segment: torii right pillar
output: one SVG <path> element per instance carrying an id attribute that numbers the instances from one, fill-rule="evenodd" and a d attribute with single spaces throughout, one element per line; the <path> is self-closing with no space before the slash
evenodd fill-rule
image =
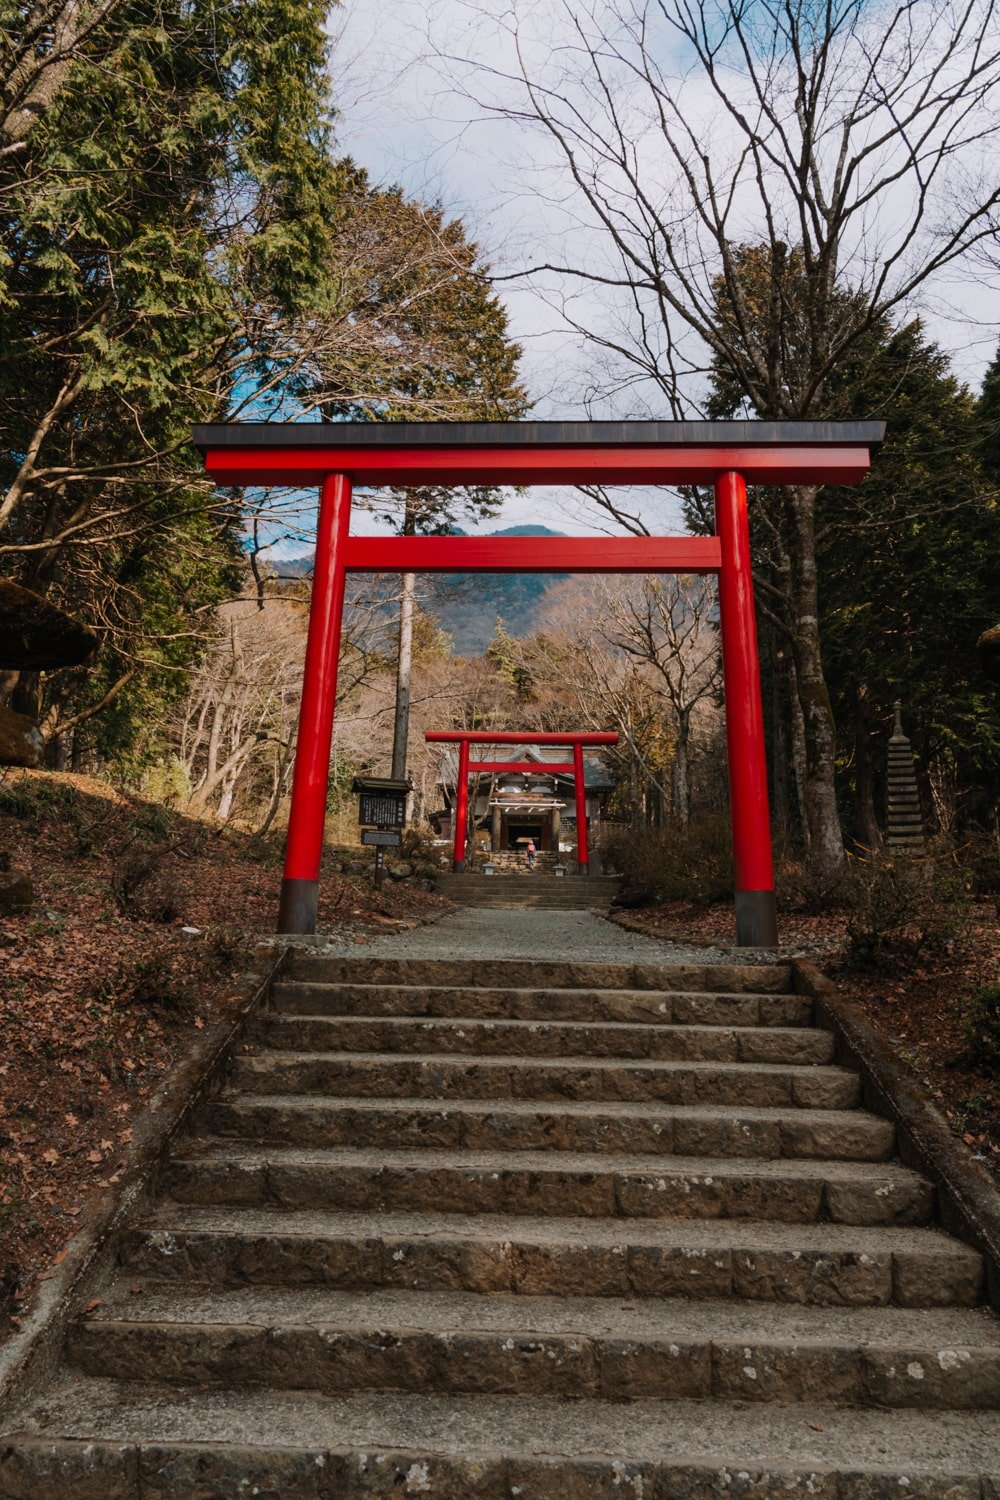
<path id="1" fill-rule="evenodd" d="M 778 941 L 761 688 L 751 566 L 746 484 L 741 473 L 731 471 L 720 474 L 715 483 L 716 530 L 722 547 L 719 592 L 735 884 L 735 909 L 738 946 L 775 947 Z"/>

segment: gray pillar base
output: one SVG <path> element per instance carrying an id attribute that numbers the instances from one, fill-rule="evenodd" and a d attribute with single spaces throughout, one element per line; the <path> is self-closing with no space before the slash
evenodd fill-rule
<path id="1" fill-rule="evenodd" d="M 577 869 L 578 876 L 589 876 L 589 863 L 582 863 L 578 862 Z"/>
<path id="2" fill-rule="evenodd" d="M 775 893 L 770 891 L 737 891 L 735 895 L 735 905 L 737 936 L 737 946 L 773 948 L 778 946 L 778 936 Z"/>
<path id="3" fill-rule="evenodd" d="M 459 860 L 457 859 L 453 861 L 453 873 L 460 874 L 465 872 L 466 861 L 463 859 Z"/>
<path id="4" fill-rule="evenodd" d="M 318 898 L 318 880 L 294 879 L 287 878 L 282 880 L 277 929 L 278 934 L 312 935 L 316 933 Z"/>

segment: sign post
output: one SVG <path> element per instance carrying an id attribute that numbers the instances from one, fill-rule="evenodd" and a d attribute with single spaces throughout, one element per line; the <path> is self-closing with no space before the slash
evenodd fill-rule
<path id="1" fill-rule="evenodd" d="M 361 839 L 362 846 L 372 846 L 375 850 L 374 880 L 376 889 L 380 889 L 384 881 L 385 871 L 385 849 L 402 845 L 402 830 L 405 824 L 407 798 L 412 789 L 411 781 L 386 778 L 356 777 L 351 789 L 359 794 L 359 822 L 362 826 Z"/>

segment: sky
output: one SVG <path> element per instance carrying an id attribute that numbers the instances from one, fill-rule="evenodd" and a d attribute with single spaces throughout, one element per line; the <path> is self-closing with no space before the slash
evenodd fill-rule
<path id="1" fill-rule="evenodd" d="M 338 148 L 366 167 L 376 183 L 399 183 L 412 196 L 439 201 L 463 221 L 501 277 L 529 263 L 540 247 L 552 247 L 554 260 L 567 240 L 593 265 L 606 253 L 606 238 L 583 218 L 566 186 L 566 171 L 552 148 L 517 124 L 496 117 L 481 103 L 497 91 L 488 69 L 510 61 L 498 32 L 478 12 L 506 10 L 508 0 L 344 0 L 331 14 L 333 91 L 340 112 Z M 519 280 L 496 283 L 509 313 L 512 333 L 523 347 L 523 371 L 537 418 L 640 417 L 671 415 L 652 404 L 656 394 L 639 388 L 612 406 L 591 400 L 594 353 L 560 319 L 558 308 L 538 288 Z M 995 274 L 974 267 L 939 284 L 917 307 L 929 332 L 950 354 L 957 374 L 975 388 L 995 352 L 1000 332 L 1000 301 Z M 536 522 L 576 534 L 613 529 L 577 491 L 552 489 L 508 496 L 501 518 L 484 529 Z M 533 67 L 552 70 L 566 37 L 563 23 L 548 19 L 559 10 L 557 0 L 531 0 Z M 679 502 L 666 491 L 649 491 L 635 497 L 651 529 L 666 532 L 681 530 Z M 572 305 L 575 321 L 615 334 L 614 314 L 605 296 L 588 291 Z M 713 153 L 727 151 L 726 125 L 693 81 L 687 107 L 701 113 Z M 658 138 L 655 131 L 637 139 L 647 181 L 666 169 L 657 159 Z M 893 204 L 890 196 L 872 233 L 892 233 Z M 358 529 L 377 529 L 371 519 Z M 454 60 L 471 57 L 472 66 Z"/>

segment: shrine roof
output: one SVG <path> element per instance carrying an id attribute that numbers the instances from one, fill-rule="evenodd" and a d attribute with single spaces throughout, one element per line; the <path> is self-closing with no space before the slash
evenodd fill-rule
<path id="1" fill-rule="evenodd" d="M 515 747 L 504 758 L 508 760 L 523 759 L 525 769 L 501 773 L 496 778 L 498 782 L 523 774 L 551 776 L 556 780 L 572 783 L 573 777 L 548 771 L 546 763 L 563 763 L 566 759 L 566 751 L 558 747 L 530 746 Z M 614 781 L 599 758 L 584 751 L 584 783 L 587 788 L 613 787 Z M 449 747 L 442 749 L 438 764 L 437 785 L 452 787 L 456 786 L 458 773 L 458 751 Z M 486 772 L 481 780 L 487 780 Z"/>

